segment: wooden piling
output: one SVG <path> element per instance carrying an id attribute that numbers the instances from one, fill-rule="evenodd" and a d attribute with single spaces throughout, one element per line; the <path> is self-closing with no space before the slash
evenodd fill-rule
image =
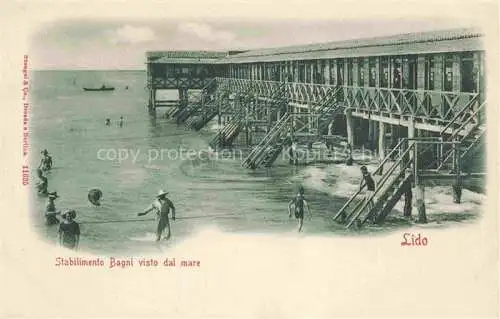
<path id="1" fill-rule="evenodd" d="M 418 213 L 418 217 L 417 222 L 420 223 L 427 223 L 426 211 L 425 202 L 425 187 L 423 184 L 419 184 L 415 186 L 416 194 L 416 202 L 415 202 L 417 209 Z"/>

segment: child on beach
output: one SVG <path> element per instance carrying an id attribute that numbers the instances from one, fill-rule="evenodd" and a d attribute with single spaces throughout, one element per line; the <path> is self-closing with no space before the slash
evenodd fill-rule
<path id="1" fill-rule="evenodd" d="M 301 232 L 303 225 L 304 214 L 304 210 L 307 210 L 310 219 L 311 217 L 311 213 L 307 202 L 304 197 L 304 189 L 301 185 L 301 187 L 299 187 L 299 191 L 295 198 L 290 201 L 288 206 L 289 218 L 291 218 L 292 214 L 291 210 L 293 205 L 294 207 L 295 217 L 298 221 L 298 232 Z"/>

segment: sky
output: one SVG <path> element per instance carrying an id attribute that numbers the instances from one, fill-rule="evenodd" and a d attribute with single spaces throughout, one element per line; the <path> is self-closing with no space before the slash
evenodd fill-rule
<path id="1" fill-rule="evenodd" d="M 152 20 L 115 20 L 111 21 L 81 20 L 73 20 L 59 21 L 46 25 L 31 37 L 30 55 L 33 67 L 39 69 L 145 69 L 145 52 L 152 50 L 215 50 L 222 51 L 238 49 L 249 49 L 315 43 L 413 32 L 437 30 L 472 26 L 468 21 L 430 19 L 372 20 L 258 20 L 227 19 L 209 20 L 176 20 L 172 19 Z"/>

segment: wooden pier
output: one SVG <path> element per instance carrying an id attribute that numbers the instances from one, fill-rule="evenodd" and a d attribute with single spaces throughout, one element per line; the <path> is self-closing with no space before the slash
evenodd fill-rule
<path id="1" fill-rule="evenodd" d="M 251 169 L 270 167 L 283 152 L 288 152 L 298 144 L 309 150 L 313 142 L 326 143 L 332 135 L 343 136 L 351 148 L 369 147 L 375 149 L 381 164 L 373 173 L 382 176 L 371 199 L 361 199 L 361 191 L 353 195 L 335 217 L 349 227 L 367 222 L 382 222 L 398 200 L 414 188 L 416 192 L 415 202 L 419 208 L 419 221 L 425 222 L 424 190 L 429 181 L 448 181 L 453 187 L 456 202 L 460 202 L 463 179 L 484 177 L 485 134 L 486 130 L 485 115 L 486 111 L 483 36 L 480 32 L 468 29 L 459 29 L 281 48 L 252 50 L 244 52 L 147 52 L 147 61 L 149 98 L 148 110 L 155 115 L 157 108 L 168 107 L 167 115 L 177 122 L 198 130 L 211 121 L 217 121 L 221 128 L 209 144 L 215 149 L 230 147 L 243 132 L 246 146 L 252 148 L 242 163 L 243 167 Z M 157 100 L 157 90 L 179 90 L 178 103 Z M 197 101 L 188 102 L 188 90 L 199 90 Z M 374 206 L 367 204 L 372 199 Z"/>

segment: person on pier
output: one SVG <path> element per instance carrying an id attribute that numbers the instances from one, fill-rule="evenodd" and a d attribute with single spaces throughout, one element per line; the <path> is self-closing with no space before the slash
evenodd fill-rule
<path id="1" fill-rule="evenodd" d="M 46 225 L 49 226 L 57 224 L 61 223 L 57 217 L 57 215 L 61 213 L 56 210 L 55 201 L 55 199 L 59 198 L 57 192 L 51 192 L 49 193 L 48 194 L 48 201 L 46 205 L 45 213 Z"/>
<path id="2" fill-rule="evenodd" d="M 168 193 L 162 190 L 160 190 L 155 201 L 150 205 L 147 210 L 141 213 L 138 213 L 138 216 L 142 216 L 147 214 L 152 211 L 156 211 L 158 221 L 156 235 L 156 242 L 160 241 L 163 232 L 167 227 L 167 235 L 164 239 L 168 240 L 171 236 L 171 230 L 170 226 L 169 217 L 170 210 L 172 210 L 172 220 L 175 220 L 175 209 L 174 205 L 166 196 Z"/>
<path id="3" fill-rule="evenodd" d="M 298 161 L 297 146 L 297 141 L 294 139 L 292 139 L 292 142 L 288 152 L 289 154 L 289 163 L 292 165 L 298 165 Z"/>
<path id="4" fill-rule="evenodd" d="M 361 166 L 360 170 L 362 174 L 362 178 L 360 182 L 360 190 L 361 192 L 363 186 L 366 185 L 365 197 L 365 201 L 368 201 L 368 206 L 370 210 L 372 209 L 374 205 L 372 197 L 373 193 L 374 195 L 375 187 L 375 182 L 373 178 L 369 172 L 368 171 L 366 166 Z"/>
<path id="5" fill-rule="evenodd" d="M 347 143 L 345 149 L 346 158 L 346 162 L 345 162 L 347 166 L 351 166 L 353 163 L 352 151 L 352 147 L 350 143 Z"/>
<path id="6" fill-rule="evenodd" d="M 298 232 L 301 232 L 303 226 L 304 212 L 306 209 L 308 214 L 309 218 L 312 216 L 307 202 L 305 199 L 304 194 L 304 189 L 301 185 L 299 188 L 298 194 L 295 197 L 295 198 L 290 201 L 288 206 L 289 218 L 293 217 L 292 216 L 292 205 L 294 208 L 294 213 L 295 217 L 298 221 Z"/>
<path id="7" fill-rule="evenodd" d="M 40 153 L 42 154 L 42 158 L 40 163 L 38 167 L 44 171 L 50 171 L 53 165 L 52 157 L 49 154 L 46 148 Z"/>

